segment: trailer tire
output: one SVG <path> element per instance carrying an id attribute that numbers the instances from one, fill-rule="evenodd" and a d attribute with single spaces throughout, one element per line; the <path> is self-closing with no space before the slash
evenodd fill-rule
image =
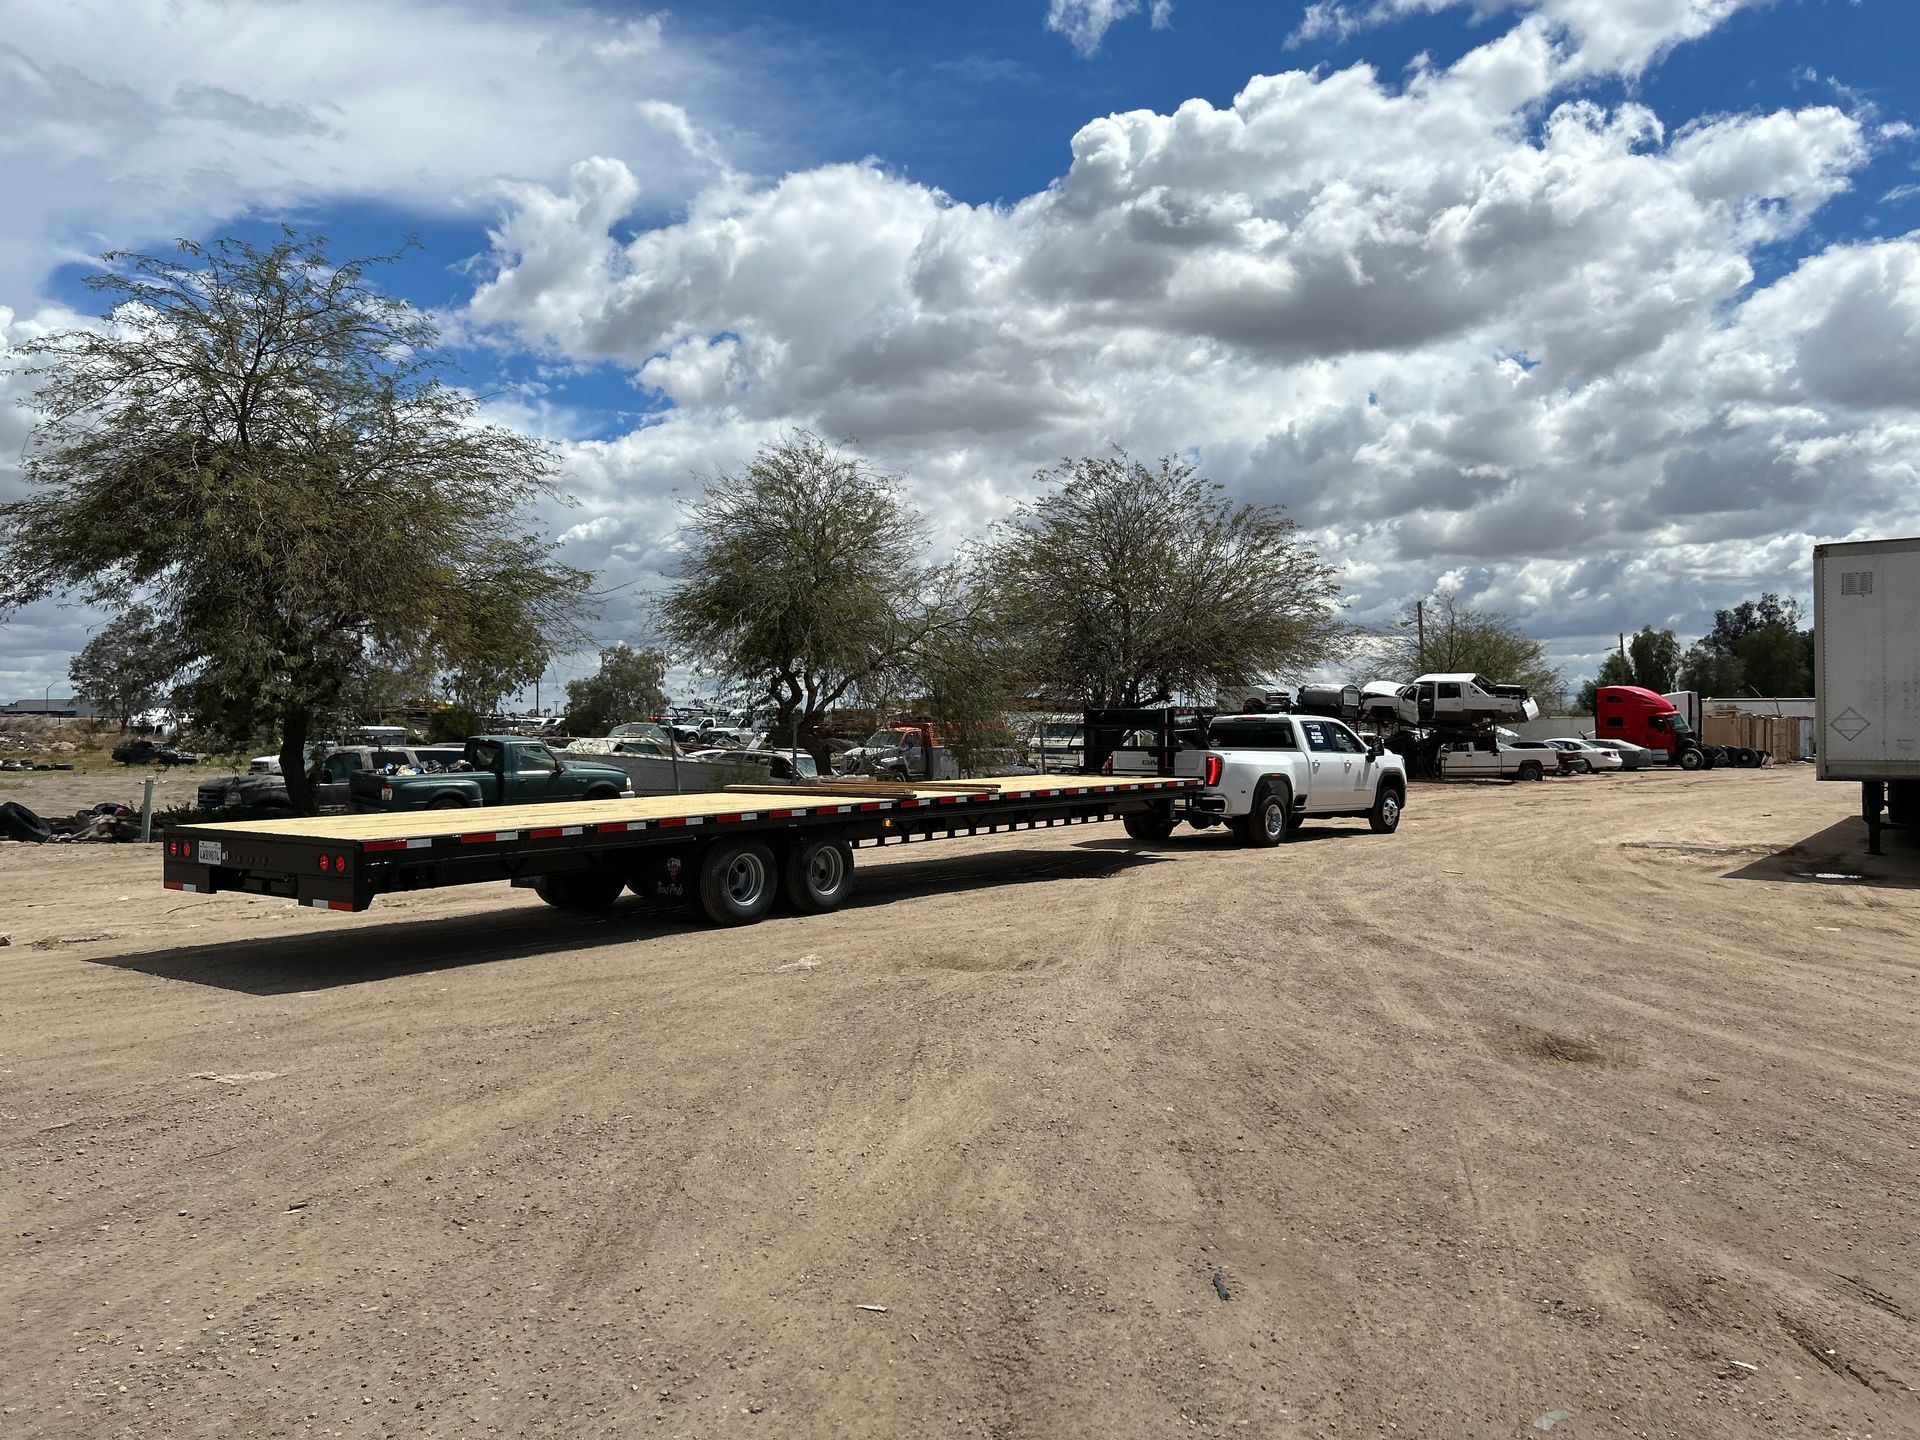
<path id="1" fill-rule="evenodd" d="M 536 894 L 548 905 L 569 912 L 595 913 L 608 909 L 625 889 L 625 879 L 620 873 L 597 870 L 564 872 L 537 878 L 534 887 Z"/>
<path id="2" fill-rule="evenodd" d="M 755 841 L 716 842 L 701 855 L 697 891 L 703 912 L 717 925 L 732 926 L 754 923 L 764 916 L 774 901 L 777 881 L 774 857 L 768 846 Z"/>
<path id="3" fill-rule="evenodd" d="M 1694 771 L 1701 769 L 1706 759 L 1700 750 L 1690 748 L 1682 751 L 1678 759 L 1679 767 L 1685 770 Z"/>
<path id="4" fill-rule="evenodd" d="M 784 896 L 790 907 L 802 914 L 826 913 L 841 908 L 851 892 L 853 869 L 852 848 L 842 839 L 798 840 L 787 849 L 782 867 Z"/>
<path id="5" fill-rule="evenodd" d="M 1254 795 L 1252 808 L 1244 823 L 1242 842 L 1256 848 L 1271 848 L 1290 838 L 1295 829 L 1291 822 L 1289 793 L 1283 786 L 1277 794 L 1263 785 Z"/>
<path id="6" fill-rule="evenodd" d="M 1123 817 L 1123 825 L 1128 836 L 1134 840 L 1152 844 L 1162 843 L 1170 838 L 1175 828 L 1175 822 L 1170 816 L 1157 809 L 1151 811 L 1132 813 Z"/>
<path id="7" fill-rule="evenodd" d="M 1379 786 L 1374 803 L 1368 813 L 1370 829 L 1376 834 L 1391 834 L 1398 829 L 1403 806 L 1403 798 L 1397 787 L 1384 783 Z"/>
<path id="8" fill-rule="evenodd" d="M 1517 778 L 1523 781 L 1541 781 L 1545 775 L 1542 765 L 1536 761 L 1527 761 L 1522 764 L 1517 773 Z"/>

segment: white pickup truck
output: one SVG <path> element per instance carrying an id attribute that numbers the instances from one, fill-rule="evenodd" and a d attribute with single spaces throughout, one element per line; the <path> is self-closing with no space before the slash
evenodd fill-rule
<path id="1" fill-rule="evenodd" d="M 1539 781 L 1547 774 L 1559 774 L 1567 769 L 1563 753 L 1543 743 L 1533 746 L 1508 744 L 1494 739 L 1475 739 L 1441 746 L 1438 756 L 1438 772 L 1441 779 L 1490 778 Z"/>
<path id="2" fill-rule="evenodd" d="M 1199 829 L 1222 824 L 1246 844 L 1271 847 L 1290 837 L 1310 817 L 1365 817 L 1375 833 L 1393 833 L 1399 823 L 1407 795 L 1406 765 L 1400 756 L 1368 743 L 1337 719 L 1285 714 L 1250 714 L 1212 717 L 1203 735 L 1187 735 L 1172 755 L 1173 774 L 1202 778 L 1204 789 L 1176 808 L 1126 817 L 1127 833 L 1141 840 L 1164 840 L 1182 819 Z M 1110 756 L 1108 773 L 1153 773 L 1156 764 L 1151 753 L 1125 748 Z M 1153 743 L 1129 737 L 1131 744 Z"/>

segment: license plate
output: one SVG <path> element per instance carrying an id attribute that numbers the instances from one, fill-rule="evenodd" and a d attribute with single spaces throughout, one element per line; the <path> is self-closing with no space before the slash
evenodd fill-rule
<path id="1" fill-rule="evenodd" d="M 200 839 L 197 843 L 197 860 L 199 864 L 210 866 L 219 866 L 223 864 L 223 849 L 220 842 Z"/>

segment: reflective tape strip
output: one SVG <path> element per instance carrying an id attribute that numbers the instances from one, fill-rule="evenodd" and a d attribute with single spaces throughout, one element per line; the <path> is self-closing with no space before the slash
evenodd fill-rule
<path id="1" fill-rule="evenodd" d="M 690 817 L 668 817 L 660 819 L 657 824 L 662 827 L 677 827 L 696 826 L 703 823 L 705 817 L 692 816 Z"/>
<path id="2" fill-rule="evenodd" d="M 363 852 L 370 853 L 384 852 L 405 849 L 429 849 L 433 842 L 432 837 L 417 837 L 407 839 L 385 840 L 364 842 L 362 846 Z"/>
<path id="3" fill-rule="evenodd" d="M 163 881 L 164 888 L 187 893 L 201 893 L 197 885 L 181 882 Z"/>
<path id="4" fill-rule="evenodd" d="M 755 820 L 759 818 L 758 812 L 743 812 L 739 813 L 723 814 L 714 817 L 716 823 L 740 822 Z"/>
<path id="5" fill-rule="evenodd" d="M 962 803 L 969 797 L 962 795 L 950 795 L 937 798 L 937 803 L 944 804 L 957 804 Z"/>
<path id="6" fill-rule="evenodd" d="M 309 907 L 336 911 L 351 911 L 353 907 L 351 902 L 333 901 L 318 899 L 312 899 L 301 902 Z"/>
<path id="7" fill-rule="evenodd" d="M 507 831 L 505 832 L 485 832 L 459 836 L 459 844 L 475 844 L 512 841 L 521 838 L 519 831 Z"/>
<path id="8" fill-rule="evenodd" d="M 603 833 L 620 833 L 644 830 L 649 822 L 642 820 L 619 822 L 608 822 L 599 824 L 596 828 Z"/>
<path id="9" fill-rule="evenodd" d="M 778 809 L 767 812 L 768 818 L 773 819 L 790 818 L 802 812 L 790 809 Z"/>
<path id="10" fill-rule="evenodd" d="M 547 839 L 584 834 L 584 826 L 568 826 L 566 827 L 549 827 L 532 829 L 528 833 L 528 839 Z"/>

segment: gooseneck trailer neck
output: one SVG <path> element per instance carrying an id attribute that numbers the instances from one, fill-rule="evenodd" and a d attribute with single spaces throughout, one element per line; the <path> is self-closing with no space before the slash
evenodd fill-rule
<path id="1" fill-rule="evenodd" d="M 995 777 L 967 782 L 854 783 L 799 787 L 754 787 L 692 795 L 199 825 L 171 829 L 163 846 L 166 888 L 193 893 L 235 892 L 283 898 L 324 910 L 364 911 L 378 895 L 502 880 L 534 889 L 550 904 L 575 911 L 605 908 L 626 888 L 653 900 L 694 897 L 717 924 L 742 924 L 760 918 L 780 894 L 801 911 L 830 911 L 846 901 L 854 849 L 1093 822 L 1169 808 L 1182 793 L 1200 788 L 1198 780 L 1170 777 L 1046 776 Z"/>

